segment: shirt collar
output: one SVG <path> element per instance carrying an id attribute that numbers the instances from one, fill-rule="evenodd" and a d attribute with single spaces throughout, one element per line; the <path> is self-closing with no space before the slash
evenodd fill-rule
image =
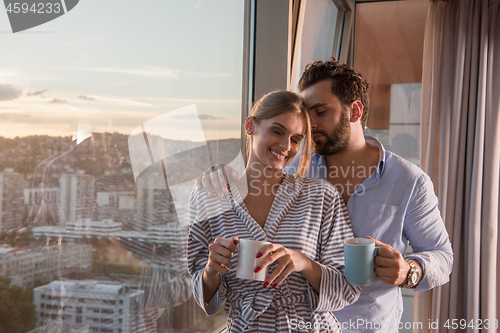
<path id="1" fill-rule="evenodd" d="M 386 156 L 386 151 L 384 147 L 381 142 L 374 138 L 370 136 L 365 136 L 365 140 L 367 144 L 374 148 L 379 149 L 379 165 L 378 170 L 381 176 L 383 173 L 385 168 Z"/>

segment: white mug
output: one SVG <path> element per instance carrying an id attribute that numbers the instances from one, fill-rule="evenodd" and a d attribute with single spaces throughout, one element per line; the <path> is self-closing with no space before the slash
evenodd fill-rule
<path id="1" fill-rule="evenodd" d="M 267 277 L 268 269 L 268 265 L 255 274 L 254 270 L 260 263 L 264 258 L 264 256 L 257 258 L 256 257 L 263 247 L 272 244 L 268 242 L 257 241 L 248 239 L 240 239 L 236 249 L 238 253 L 238 258 L 237 265 L 231 268 L 225 267 L 230 271 L 236 271 L 236 278 L 255 280 L 260 281 L 264 281 Z"/>

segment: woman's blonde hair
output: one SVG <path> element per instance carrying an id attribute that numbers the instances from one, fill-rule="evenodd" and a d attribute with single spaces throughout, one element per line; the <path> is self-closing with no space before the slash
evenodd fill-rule
<path id="1" fill-rule="evenodd" d="M 302 152 L 296 172 L 296 178 L 304 176 L 309 166 L 311 155 L 311 128 L 309 115 L 305 109 L 302 98 L 295 93 L 288 91 L 274 91 L 267 94 L 254 104 L 252 108 L 251 115 L 253 117 L 255 124 L 259 124 L 260 121 L 264 119 L 269 119 L 287 112 L 299 114 L 303 117 L 305 125 L 305 136 L 302 145 Z M 250 144 L 251 140 L 247 140 L 247 159 L 251 148 Z"/>

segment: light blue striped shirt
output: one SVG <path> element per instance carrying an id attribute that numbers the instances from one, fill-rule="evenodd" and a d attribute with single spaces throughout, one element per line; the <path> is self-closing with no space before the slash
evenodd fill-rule
<path id="1" fill-rule="evenodd" d="M 438 199 L 435 195 L 431 179 L 417 166 L 385 149 L 379 141 L 371 137 L 365 137 L 367 144 L 380 150 L 380 159 L 378 167 L 358 188 L 348 201 L 347 206 L 355 237 L 370 236 L 390 245 L 404 255 L 408 241 L 414 252 L 406 257 L 420 261 L 426 275 L 414 291 L 424 291 L 447 283 L 452 269 L 453 259 L 452 247 L 438 208 Z M 387 285 L 376 278 L 372 284 L 363 288 L 360 298 L 357 302 L 334 313 L 342 325 L 343 332 L 396 332 L 403 312 L 403 302 L 400 288 Z M 327 179 L 327 170 L 325 158 L 313 153 L 308 177 Z M 284 171 L 292 174 L 298 164 L 298 155 Z M 355 172 L 361 171 L 355 168 Z"/>

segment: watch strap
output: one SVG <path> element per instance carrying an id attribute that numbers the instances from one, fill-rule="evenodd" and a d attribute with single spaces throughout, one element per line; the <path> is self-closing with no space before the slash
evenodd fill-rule
<path id="1" fill-rule="evenodd" d="M 414 288 L 418 285 L 419 281 L 416 282 L 418 283 L 412 283 L 412 277 L 417 274 L 417 280 L 419 280 L 419 273 L 417 268 L 413 261 L 409 259 L 405 259 L 409 265 L 410 267 L 409 271 L 408 271 L 406 279 L 404 284 L 398 285 L 403 288 L 410 289 Z"/>

